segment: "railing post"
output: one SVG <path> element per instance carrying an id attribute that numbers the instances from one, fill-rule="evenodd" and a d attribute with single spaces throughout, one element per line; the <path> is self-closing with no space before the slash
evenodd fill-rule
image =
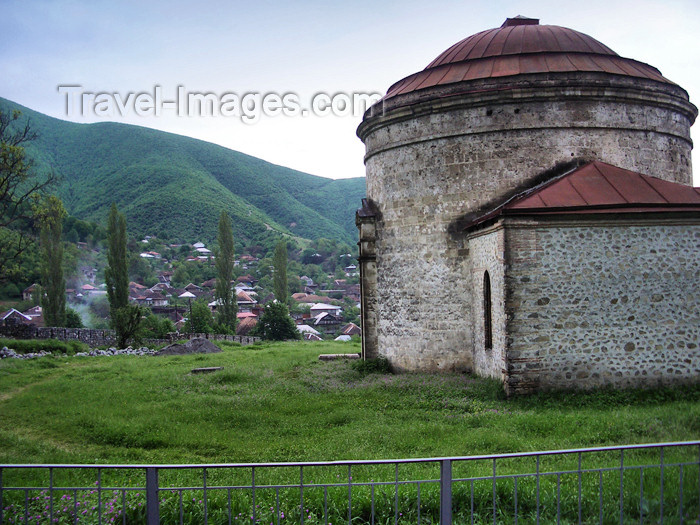
<path id="1" fill-rule="evenodd" d="M 440 470 L 440 525 L 452 525 L 452 460 L 446 459 L 441 461 Z"/>
<path id="2" fill-rule="evenodd" d="M 158 484 L 158 470 L 154 467 L 146 467 L 146 503 L 147 525 L 159 525 L 160 521 L 159 515 Z"/>

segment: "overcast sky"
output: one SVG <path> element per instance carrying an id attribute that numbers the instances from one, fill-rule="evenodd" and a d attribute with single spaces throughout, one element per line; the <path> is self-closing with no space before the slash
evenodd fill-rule
<path id="1" fill-rule="evenodd" d="M 161 112 L 161 116 L 139 116 L 127 110 L 124 116 L 66 115 L 66 97 L 57 90 L 58 85 L 79 85 L 84 91 L 118 93 L 122 97 L 160 87 L 164 99 L 173 99 L 180 85 L 188 92 L 235 93 L 295 93 L 304 107 L 315 93 L 385 93 L 390 84 L 424 67 L 447 47 L 471 34 L 501 25 L 505 18 L 520 14 L 541 19 L 541 23 L 571 27 L 599 40 L 621 55 L 657 66 L 663 75 L 685 88 L 696 105 L 700 102 L 700 42 L 700 4 L 697 0 L 631 1 L 601 1 L 431 0 L 338 2 L 316 1 L 281 2 L 275 1 L 238 2 L 124 1 L 0 0 L 3 24 L 0 34 L 0 96 L 55 117 L 81 122 L 112 120 L 141 125 L 206 140 L 288 167 L 331 178 L 364 176 L 363 145 L 354 133 L 361 117 L 342 116 L 264 116 L 252 125 L 232 116 L 177 116 L 174 110 Z"/>

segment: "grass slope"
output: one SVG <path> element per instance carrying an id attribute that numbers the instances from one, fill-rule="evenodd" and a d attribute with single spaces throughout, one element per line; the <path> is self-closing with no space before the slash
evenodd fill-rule
<path id="1" fill-rule="evenodd" d="M 82 219 L 103 221 L 113 201 L 126 213 L 130 229 L 135 233 L 164 235 L 173 238 L 213 240 L 216 236 L 216 222 L 221 209 L 230 210 L 236 235 L 249 240 L 269 228 L 309 239 L 323 237 L 350 242 L 355 239 L 354 212 L 365 192 L 364 178 L 336 181 L 307 174 L 272 164 L 250 156 L 199 140 L 141 127 L 116 123 L 76 124 L 52 118 L 0 98 L 0 110 L 20 109 L 29 119 L 40 137 L 29 149 L 41 169 L 52 169 L 62 177 L 57 190 L 71 214 Z"/>
<path id="2" fill-rule="evenodd" d="M 385 374 L 361 372 L 348 361 L 318 362 L 318 353 L 358 352 L 357 344 L 319 343 L 275 343 L 242 348 L 224 344 L 222 354 L 159 357 L 45 358 L 29 361 L 3 360 L 0 369 L 0 463 L 70 463 L 97 464 L 257 462 L 451 456 L 697 439 L 700 435 L 700 386 L 669 390 L 543 394 L 527 398 L 505 400 L 498 382 L 456 374 Z M 492 523 L 492 501 L 497 498 L 497 523 L 512 523 L 515 504 L 521 523 L 561 523 L 577 523 L 578 486 L 576 455 L 542 458 L 542 471 L 569 470 L 574 474 L 520 478 L 516 502 L 512 479 L 492 480 L 492 461 L 454 463 L 454 478 L 484 476 L 482 481 L 454 484 L 453 504 L 455 523 Z M 260 524 L 301 522 L 299 489 L 265 490 L 263 484 L 299 483 L 298 468 L 256 469 L 256 501 L 249 490 L 207 490 L 161 491 L 159 504 L 162 523 L 178 523 L 182 504 L 183 523 L 202 523 L 205 499 L 210 523 L 228 523 L 228 504 L 236 521 L 246 520 L 256 511 Z M 394 492 L 394 466 L 352 468 L 352 523 L 417 523 L 439 522 L 439 492 L 436 483 L 422 483 L 419 510 L 416 485 L 403 485 Z M 625 453 L 624 522 L 654 522 L 663 512 L 666 522 L 679 523 L 681 503 L 678 461 L 697 462 L 697 448 L 681 453 L 666 449 L 663 499 L 658 469 L 645 468 L 642 500 L 639 472 L 629 466 L 658 463 L 658 451 Z M 305 486 L 303 521 L 309 524 L 347 522 L 348 468 L 340 467 L 305 467 L 304 484 L 337 484 L 326 491 Z M 597 521 L 600 512 L 605 523 L 619 523 L 620 455 L 616 453 L 584 458 L 584 468 L 608 466 L 611 472 L 582 475 L 582 511 L 585 523 Z M 144 493 L 106 491 L 102 495 L 103 520 L 144 522 Z M 72 523 L 73 496 L 85 510 L 80 522 L 97 523 L 96 491 L 59 491 L 54 491 L 54 515 Z M 686 521 L 698 514 L 697 465 L 689 465 L 684 472 L 683 507 Z M 160 470 L 160 487 L 194 487 L 202 485 L 202 470 Z M 5 486 L 47 486 L 46 472 L 4 468 Z M 207 486 L 250 484 L 251 470 L 208 469 Z M 102 472 L 105 486 L 144 486 L 142 469 Z M 55 471 L 55 485 L 94 487 L 95 470 Z M 4 491 L 7 523 L 23 523 L 25 493 Z M 439 476 L 437 463 L 401 465 L 401 479 L 435 479 Z M 499 472 L 534 473 L 533 458 L 498 461 Z M 29 512 L 46 519 L 49 495 L 31 490 Z M 203 375 L 190 374 L 193 367 L 224 366 L 224 371 Z M 361 483 L 386 481 L 373 492 Z M 603 507 L 597 505 L 604 492 Z"/>
<path id="3" fill-rule="evenodd" d="M 4 445 L 0 451 L 1 462 L 230 462 L 353 459 L 459 455 L 680 440 L 700 437 L 700 387 L 677 391 L 552 394 L 512 400 L 503 399 L 498 383 L 468 376 L 447 374 L 363 375 L 345 362 L 321 363 L 317 354 L 359 350 L 355 345 L 284 343 L 255 348 L 229 348 L 222 354 L 171 357 L 49 358 L 31 361 L 7 360 L 0 362 L 0 437 Z M 190 375 L 192 367 L 225 366 L 224 372 L 208 375 Z"/>

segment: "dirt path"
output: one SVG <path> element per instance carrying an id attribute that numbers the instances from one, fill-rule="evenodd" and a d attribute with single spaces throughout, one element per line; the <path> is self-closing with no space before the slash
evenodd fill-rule
<path id="1" fill-rule="evenodd" d="M 11 399 L 17 395 L 34 386 L 42 384 L 46 382 L 55 377 L 58 373 L 53 373 L 37 381 L 18 387 L 13 390 L 4 393 L 0 393 L 0 403 Z"/>

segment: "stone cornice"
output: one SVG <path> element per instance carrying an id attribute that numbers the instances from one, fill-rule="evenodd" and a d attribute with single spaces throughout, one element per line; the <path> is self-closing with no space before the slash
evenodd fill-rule
<path id="1" fill-rule="evenodd" d="M 560 102 L 573 100 L 610 102 L 645 105 L 668 109 L 682 114 L 692 125 L 699 111 L 689 100 L 686 91 L 675 85 L 646 80 L 602 74 L 555 75 L 526 75 L 522 78 L 505 78 L 498 82 L 465 82 L 380 101 L 369 109 L 357 130 L 357 134 L 363 141 L 378 129 L 431 114 L 507 104 L 541 102 Z M 560 126 L 552 127 L 567 127 L 563 121 Z"/>

